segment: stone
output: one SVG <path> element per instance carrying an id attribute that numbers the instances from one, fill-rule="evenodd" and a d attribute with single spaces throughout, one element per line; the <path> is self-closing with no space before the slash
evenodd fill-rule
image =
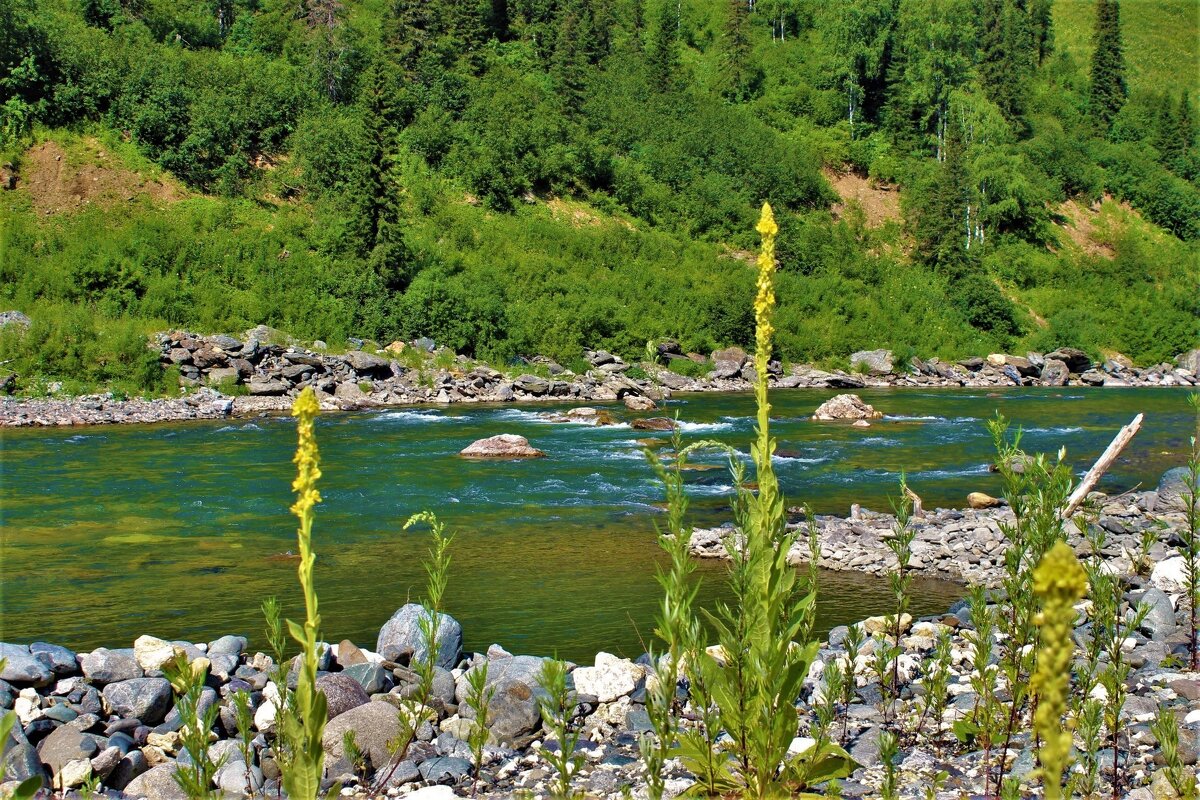
<path id="1" fill-rule="evenodd" d="M 1090 369 L 1083 372 L 1080 376 L 1080 380 L 1084 383 L 1091 386 L 1104 386 L 1108 377 L 1103 372 L 1092 369 Z"/>
<path id="2" fill-rule="evenodd" d="M 129 782 L 146 771 L 149 766 L 144 754 L 139 749 L 132 749 L 126 753 L 118 763 L 113 772 L 106 781 L 107 785 L 118 790 L 125 788 Z"/>
<path id="3" fill-rule="evenodd" d="M 629 393 L 624 395 L 622 401 L 627 409 L 633 411 L 651 411 L 657 408 L 656 403 L 651 399 L 644 396 Z"/>
<path id="4" fill-rule="evenodd" d="M 473 768 L 471 762 L 463 758 L 453 757 L 437 757 L 422 762 L 419 766 L 419 770 L 423 779 L 434 784 L 455 784 L 464 778 L 473 774 Z"/>
<path id="5" fill-rule="evenodd" d="M 31 654 L 50 667 L 51 671 L 57 676 L 63 676 L 77 674 L 79 667 L 76 654 L 68 648 L 43 642 L 34 642 L 28 646 Z"/>
<path id="6" fill-rule="evenodd" d="M 143 677 L 143 672 L 136 660 L 132 651 L 110 650 L 106 648 L 99 648 L 91 653 L 83 654 L 79 659 L 83 674 L 92 684 L 101 685 Z"/>
<path id="7" fill-rule="evenodd" d="M 1176 556 L 1156 563 L 1151 573 L 1150 580 L 1153 585 L 1165 592 L 1173 594 L 1185 592 L 1187 585 L 1186 560 L 1181 556 Z"/>
<path id="8" fill-rule="evenodd" d="M 1160 588 L 1149 588 L 1141 598 L 1138 604 L 1144 604 L 1148 609 L 1147 613 L 1139 630 L 1154 641 L 1163 641 L 1176 631 L 1175 613 L 1169 597 Z"/>
<path id="9" fill-rule="evenodd" d="M 161 670 L 162 666 L 173 658 L 175 654 L 175 646 L 170 642 L 152 636 L 144 635 L 138 637 L 134 643 L 134 656 L 139 666 L 146 672 Z"/>
<path id="10" fill-rule="evenodd" d="M 545 457 L 545 453 L 531 446 L 525 437 L 513 434 L 501 434 L 478 440 L 460 452 L 461 456 L 469 458 L 494 459 L 534 458 Z"/>
<path id="11" fill-rule="evenodd" d="M 158 765 L 132 779 L 123 789 L 127 798 L 145 798 L 145 800 L 187 800 L 187 796 L 175 781 L 174 775 L 180 766 L 174 762 L 166 762 Z"/>
<path id="12" fill-rule="evenodd" d="M 4 750 L 3 757 L 0 761 L 0 780 L 24 781 L 36 777 L 41 778 L 44 783 L 49 783 L 49 778 L 37 751 L 30 742 L 14 741 L 10 737 L 8 746 Z"/>
<path id="13" fill-rule="evenodd" d="M 345 639 L 337 645 L 337 652 L 336 659 L 339 665 L 344 668 L 358 664 L 362 664 L 369 663 L 369 660 L 362 650 L 349 640 Z"/>
<path id="14" fill-rule="evenodd" d="M 341 674 L 349 677 L 359 683 L 368 695 L 384 692 L 388 687 L 387 677 L 388 673 L 382 666 L 369 663 L 347 666 Z"/>
<path id="15" fill-rule="evenodd" d="M 343 673 L 333 673 L 318 677 L 316 685 L 319 690 L 325 693 L 327 700 L 329 718 L 333 719 L 347 711 L 370 702 L 370 698 L 360 682 L 350 676 Z"/>
<path id="16" fill-rule="evenodd" d="M 81 759 L 66 763 L 55 775 L 52 783 L 55 788 L 65 790 L 80 786 L 92 775 L 91 759 Z"/>
<path id="17" fill-rule="evenodd" d="M 372 377 L 387 378 L 392 376 L 391 364 L 389 360 L 380 356 L 359 350 L 347 352 L 343 357 L 346 362 L 354 371 L 360 375 Z"/>
<path id="18" fill-rule="evenodd" d="M 544 395 L 550 390 L 550 385 L 548 381 L 540 377 L 528 374 L 523 374 L 513 381 L 513 387 L 520 390 L 536 396 Z"/>
<path id="19" fill-rule="evenodd" d="M 1084 352 L 1076 348 L 1061 347 L 1045 355 L 1046 361 L 1055 360 L 1062 362 L 1068 367 L 1071 373 L 1079 374 L 1087 370 L 1091 365 L 1091 358 Z"/>
<path id="20" fill-rule="evenodd" d="M 1065 386 L 1068 382 L 1070 371 L 1068 366 L 1063 362 L 1053 358 L 1047 357 L 1045 363 L 1040 372 L 1040 379 L 1043 384 L 1050 386 Z"/>
<path id="21" fill-rule="evenodd" d="M 164 678 L 136 678 L 107 684 L 104 689 L 103 694 L 106 703 L 118 715 L 124 717 L 135 717 L 147 725 L 154 725 L 163 720 L 172 703 L 172 691 L 170 683 Z"/>
<path id="22" fill-rule="evenodd" d="M 895 632 L 895 622 L 886 615 L 867 617 L 861 623 L 867 636 L 872 636 L 878 633 L 890 635 Z M 906 612 L 899 617 L 901 635 L 907 631 L 913 620 L 912 616 Z"/>
<path id="23" fill-rule="evenodd" d="M 429 613 L 422 605 L 409 603 L 398 609 L 384 625 L 379 634 L 375 650 L 387 660 L 396 660 L 402 652 L 410 652 L 413 661 L 420 661 L 427 658 L 428 648 L 420 627 L 421 617 Z M 435 640 L 437 647 L 436 665 L 448 669 L 454 669 L 460 657 L 462 645 L 462 628 L 456 619 L 442 612 L 439 616 Z"/>
<path id="24" fill-rule="evenodd" d="M 1187 483 L 1189 476 L 1187 467 L 1177 467 L 1168 470 L 1161 476 L 1157 489 L 1157 499 L 1155 510 L 1159 512 L 1172 511 L 1187 511 L 1186 495 L 1191 494 Z"/>
<path id="25" fill-rule="evenodd" d="M 51 732 L 37 747 L 38 755 L 43 764 L 48 767 L 52 774 L 57 774 L 68 762 L 80 760 L 89 760 L 101 750 L 100 743 L 104 740 L 91 734 L 84 733 L 74 726 L 63 725 Z"/>
<path id="26" fill-rule="evenodd" d="M 248 393 L 252 396 L 278 396 L 286 394 L 288 388 L 286 384 L 278 380 L 255 377 L 250 380 L 248 384 Z"/>
<path id="27" fill-rule="evenodd" d="M 608 703 L 633 692 L 637 684 L 645 675 L 645 668 L 626 659 L 622 659 L 605 652 L 599 652 L 595 658 L 595 666 L 578 668 L 572 672 L 576 690 L 581 694 L 594 695 L 602 703 Z"/>
<path id="28" fill-rule="evenodd" d="M 443 785 L 420 788 L 419 789 L 405 796 L 406 800 L 456 800 L 457 796 L 451 787 Z"/>
<path id="29" fill-rule="evenodd" d="M 0 329 L 12 326 L 28 329 L 32 323 L 31 319 L 25 314 L 19 311 L 13 310 L 0 312 Z"/>
<path id="30" fill-rule="evenodd" d="M 1181 678 L 1170 682 L 1168 685 L 1178 696 L 1193 703 L 1200 701 L 1200 682 L 1194 680 Z"/>
<path id="31" fill-rule="evenodd" d="M 248 770 L 243 760 L 231 760 L 220 767 L 214 776 L 214 782 L 218 788 L 235 796 L 240 796 L 252 794 L 261 788 L 263 781 L 261 769 L 253 764 Z"/>
<path id="32" fill-rule="evenodd" d="M 224 382 L 229 383 L 239 383 L 241 379 L 240 371 L 235 367 L 232 366 L 228 367 L 215 367 L 208 370 L 205 380 L 211 386 L 218 386 Z"/>
<path id="33" fill-rule="evenodd" d="M 391 757 L 388 742 L 398 736 L 401 730 L 400 709 L 390 703 L 377 700 L 348 710 L 328 722 L 322 740 L 327 768 L 344 757 L 344 734 L 353 729 L 358 746 L 371 769 L 380 769 L 389 762 Z"/>
<path id="34" fill-rule="evenodd" d="M 850 357 L 850 362 L 852 369 L 856 369 L 860 365 L 864 365 L 868 372 L 875 375 L 884 375 L 891 374 L 894 370 L 894 360 L 892 351 L 885 349 L 855 352 Z"/>
<path id="35" fill-rule="evenodd" d="M 530 656 L 513 656 L 490 661 L 486 686 L 495 690 L 489 709 L 488 728 L 495 740 L 504 746 L 521 747 L 530 742 L 542 723 L 537 698 L 546 695 L 537 682 L 545 660 Z M 474 713 L 464 702 L 468 692 L 467 673 L 456 679 L 456 695 L 459 702 L 459 714 L 467 719 L 474 719 Z"/>
<path id="36" fill-rule="evenodd" d="M 1200 348 L 1190 350 L 1175 357 L 1175 363 L 1181 368 L 1187 370 L 1196 376 L 1200 376 Z"/>
<path id="37" fill-rule="evenodd" d="M 819 406 L 814 413 L 812 419 L 820 421 L 843 420 L 875 419 L 883 416 L 882 412 L 877 411 L 870 405 L 866 403 L 856 394 L 839 394 Z"/>
<path id="38" fill-rule="evenodd" d="M 675 429 L 675 422 L 669 418 L 661 417 L 653 417 L 633 420 L 631 424 L 631 428 L 637 430 L 664 431 L 671 431 Z"/>
<path id="39" fill-rule="evenodd" d="M 998 507 L 1004 503 L 1001 500 L 981 492 L 970 492 L 967 497 L 968 507 L 975 509 L 982 509 Z"/>
<path id="40" fill-rule="evenodd" d="M 49 685 L 54 678 L 50 667 L 31 653 L 28 646 L 4 643 L 0 643 L 0 659 L 4 659 L 6 663 L 0 673 L 0 679 L 12 683 L 41 687 Z"/>

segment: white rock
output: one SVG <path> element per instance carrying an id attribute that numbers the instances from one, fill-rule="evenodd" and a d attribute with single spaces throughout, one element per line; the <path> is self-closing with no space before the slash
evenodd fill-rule
<path id="1" fill-rule="evenodd" d="M 54 781 L 55 787 L 64 790 L 82 785 L 91 774 L 91 763 L 89 759 L 81 759 L 67 762 L 55 776 Z"/>
<path id="2" fill-rule="evenodd" d="M 808 737 L 795 737 L 789 746 L 788 751 L 788 755 L 793 756 L 798 755 L 810 749 L 816 745 L 816 740 Z"/>
<path id="3" fill-rule="evenodd" d="M 134 657 L 140 667 L 145 671 L 160 670 L 165 663 L 174 657 L 175 647 L 171 643 L 153 636 L 144 635 L 137 638 L 134 643 Z"/>
<path id="4" fill-rule="evenodd" d="M 405 796 L 411 800 L 456 800 L 456 796 L 454 791 L 450 786 L 431 786 L 422 788 Z"/>
<path id="5" fill-rule="evenodd" d="M 595 659 L 595 666 L 578 668 L 572 673 L 577 693 L 596 696 L 601 703 L 610 703 L 633 692 L 637 683 L 645 674 L 644 668 L 626 659 L 622 659 L 605 652 L 599 652 Z"/>
<path id="6" fill-rule="evenodd" d="M 14 710 L 22 724 L 25 725 L 42 716 L 41 707 L 41 699 L 36 690 L 32 688 L 23 688 L 14 702 Z"/>
<path id="7" fill-rule="evenodd" d="M 1200 722 L 1200 709 L 1196 709 L 1188 713 L 1184 721 L 1186 725 L 1194 724 Z"/>
<path id="8" fill-rule="evenodd" d="M 1186 591 L 1186 561 L 1181 555 L 1158 562 L 1151 573 L 1151 581 L 1153 585 L 1167 593 L 1176 593 Z"/>

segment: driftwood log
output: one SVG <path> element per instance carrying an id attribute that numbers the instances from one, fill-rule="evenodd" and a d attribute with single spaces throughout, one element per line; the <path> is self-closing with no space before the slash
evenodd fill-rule
<path id="1" fill-rule="evenodd" d="M 1130 423 L 1122 428 L 1069 497 L 1060 517 L 1065 520 L 1072 516 L 1089 493 L 1140 429 L 1143 419 L 1143 414 L 1139 413 Z"/>

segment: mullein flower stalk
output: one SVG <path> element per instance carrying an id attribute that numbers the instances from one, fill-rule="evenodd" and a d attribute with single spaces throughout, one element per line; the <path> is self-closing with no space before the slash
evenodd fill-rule
<path id="1" fill-rule="evenodd" d="M 1047 554 L 1034 572 L 1034 591 L 1041 604 L 1041 610 L 1035 621 L 1041 636 L 1032 683 L 1032 688 L 1036 701 L 1034 728 L 1042 743 L 1039 753 L 1040 771 L 1046 800 L 1058 800 L 1062 795 L 1062 776 L 1069 763 L 1072 740 L 1071 728 L 1064 724 L 1074 646 L 1071 636 L 1076 615 L 1074 606 L 1087 592 L 1087 577 L 1069 546 L 1060 541 Z"/>
<path id="2" fill-rule="evenodd" d="M 312 546 L 312 529 L 315 507 L 322 500 L 316 485 L 321 476 L 318 450 L 314 430 L 319 404 L 312 388 L 307 386 L 293 403 L 292 415 L 297 419 L 298 443 L 294 461 L 297 467 L 297 476 L 292 485 L 297 499 L 290 509 L 300 522 L 297 533 L 299 556 L 298 575 L 305 602 L 305 620 L 303 625 L 287 620 L 289 633 L 302 646 L 301 663 L 291 713 L 281 713 L 281 729 L 291 748 L 288 767 L 282 774 L 283 787 L 293 800 L 314 800 L 319 793 L 324 761 L 322 739 L 327 718 L 326 696 L 316 688 L 320 617 L 313 575 L 315 556 Z"/>

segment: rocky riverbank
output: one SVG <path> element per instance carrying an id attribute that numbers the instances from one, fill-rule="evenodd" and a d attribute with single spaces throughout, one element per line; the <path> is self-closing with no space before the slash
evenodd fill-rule
<path id="1" fill-rule="evenodd" d="M 1007 507 L 926 510 L 909 523 L 914 532 L 911 567 L 915 574 L 965 583 L 996 587 L 1002 578 L 1005 540 L 1000 527 L 1012 522 L 1013 514 Z M 1169 557 L 1175 551 L 1170 544 L 1186 524 L 1183 469 L 1167 471 L 1155 490 L 1127 493 L 1113 498 L 1095 491 L 1089 497 L 1098 512 L 1096 523 L 1106 531 L 1105 559 L 1123 574 L 1134 572 L 1141 560 L 1178 582 L 1180 562 Z M 817 515 L 814 520 L 821 541 L 820 567 L 885 576 L 892 568 L 895 560 L 885 542 L 894 534 L 895 516 L 856 508 L 849 517 Z M 728 547 L 736 543 L 737 529 L 728 526 L 693 530 L 690 547 L 695 557 L 729 559 Z M 1068 541 L 1081 557 L 1091 551 L 1086 538 L 1072 525 L 1067 527 Z M 809 543 L 802 539 L 788 556 L 794 565 L 809 563 Z M 1147 551 L 1143 551 L 1143 534 L 1153 530 L 1156 538 Z M 792 528 L 807 526 L 808 522 L 794 522 Z"/>
<path id="2" fill-rule="evenodd" d="M 181 719 L 161 667 L 171 656 L 203 661 L 209 677 L 199 705 L 219 708 L 208 756 L 222 761 L 213 786 L 227 796 L 275 795 L 280 774 L 273 750 L 278 695 L 269 677 L 276 666 L 268 655 L 248 650 L 245 637 L 225 636 L 206 643 L 173 642 L 142 635 L 128 648 L 77 653 L 48 643 L 0 645 L 7 664 L 0 676 L 0 708 L 14 710 L 19 722 L 4 744 L 4 782 L 38 776 L 67 794 L 94 780 L 113 797 L 183 800 L 172 774 L 189 758 L 180 748 Z M 389 763 L 388 744 L 399 732 L 402 699 L 414 692 L 413 658 L 425 655 L 417 605 L 406 605 L 385 622 L 371 651 L 346 641 L 323 648 L 318 685 L 328 697 L 330 721 L 324 734 L 326 786 L 341 783 L 343 794 L 400 796 L 428 800 L 470 795 L 473 771 L 466 739 L 472 721 L 465 702 L 469 673 L 488 663 L 488 684 L 496 689 L 489 715 L 490 737 L 478 792 L 485 796 L 548 796 L 552 770 L 542 752 L 558 746 L 547 738 L 538 708 L 540 657 L 510 654 L 496 644 L 482 654 L 462 651 L 462 627 L 449 615 L 440 620 L 431 720 L 423 724 L 405 758 L 375 793 L 368 789 Z M 1135 800 L 1165 797 L 1161 753 L 1149 726 L 1160 710 L 1176 719 L 1184 761 L 1194 765 L 1200 745 L 1200 674 L 1181 671 L 1187 627 L 1182 589 L 1166 570 L 1155 569 L 1149 579 L 1126 571 L 1122 555 L 1105 555 L 1124 578 L 1129 601 L 1145 603 L 1151 612 L 1128 640 L 1129 694 L 1121 713 L 1128 780 L 1119 795 Z M 638 741 L 650 728 L 644 703 L 647 682 L 655 680 L 653 661 L 646 655 L 634 661 L 600 652 L 592 665 L 573 666 L 571 677 L 583 764 L 573 788 L 594 798 L 645 797 L 645 775 L 638 758 Z M 962 602 L 941 615 L 903 623 L 900 650 L 902 697 L 923 692 L 937 638 L 949 637 L 951 644 L 946 706 L 935 745 L 926 739 L 904 744 L 897 760 L 902 797 L 920 797 L 937 772 L 945 771 L 944 798 L 980 794 L 982 753 L 954 744 L 948 729 L 975 707 L 970 610 Z M 854 662 L 856 688 L 835 731 L 859 765 L 841 788 L 842 797 L 876 796 L 883 777 L 879 746 L 885 711 L 869 654 L 886 622 L 876 617 L 859 624 L 867 639 Z M 846 627 L 832 630 L 798 700 L 802 723 L 793 747 L 809 747 L 824 666 L 835 660 L 848 664 Z M 1011 773 L 1030 783 L 1034 757 L 1028 735 L 1020 735 L 1008 749 Z M 246 693 L 254 716 L 248 749 L 240 746 L 232 697 Z M 693 780 L 677 762 L 669 762 L 671 792 L 683 791 Z M 365 763 L 352 765 L 343 750 L 346 731 L 353 731 Z M 1087 636 L 1089 604 L 1079 608 L 1076 637 Z"/>
<path id="3" fill-rule="evenodd" d="M 531 358 L 505 372 L 434 346 L 433 341 L 393 342 L 384 349 L 354 341 L 361 349 L 331 354 L 318 342 L 309 348 L 288 340 L 284 334 L 260 326 L 240 338 L 175 332 L 159 335 L 156 343 L 163 366 L 178 371 L 184 397 L 154 400 L 116 398 L 110 394 L 78 397 L 0 398 L 0 427 L 82 425 L 202 419 L 284 411 L 303 387 L 313 386 L 324 409 L 359 409 L 407 405 L 494 402 L 606 402 L 622 400 L 639 410 L 652 410 L 654 403 L 676 392 L 734 392 L 752 389 L 753 367 L 746 352 L 735 346 L 706 355 L 682 353 L 673 343 L 660 344 L 655 362 L 629 363 L 608 352 L 586 350 L 577 374 L 544 357 Z M 887 350 L 865 351 L 852 355 L 853 371 L 825 371 L 806 365 L 771 364 L 771 386 L 778 389 L 805 388 L 1072 386 L 1194 386 L 1200 383 L 1200 349 L 1181 354 L 1174 363 L 1136 369 L 1118 357 L 1095 365 L 1082 351 L 1064 347 L 1050 353 L 1021 356 L 998 354 L 951 363 L 913 358 L 903 365 Z M 11 386 L 17 378 L 0 375 L 0 386 Z"/>

